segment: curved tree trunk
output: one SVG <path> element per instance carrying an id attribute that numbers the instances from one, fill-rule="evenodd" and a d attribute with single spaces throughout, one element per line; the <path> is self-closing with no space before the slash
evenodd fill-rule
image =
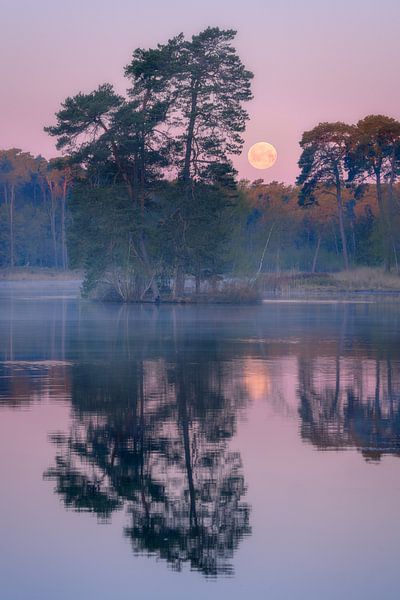
<path id="1" fill-rule="evenodd" d="M 313 259 L 312 267 L 312 271 L 310 271 L 314 274 L 316 270 L 316 267 L 319 253 L 321 241 L 321 235 L 319 235 L 318 238 L 316 247 Z"/>
<path id="2" fill-rule="evenodd" d="M 178 299 L 182 297 L 184 293 L 185 283 L 185 275 L 184 270 L 181 264 L 178 264 L 175 269 L 174 287 L 173 292 L 174 299 Z"/>
<path id="3" fill-rule="evenodd" d="M 392 240 L 390 220 L 385 205 L 380 171 L 376 171 L 376 188 L 377 200 L 381 218 L 383 239 L 383 248 L 384 268 L 386 272 L 390 272 L 391 268 Z"/>

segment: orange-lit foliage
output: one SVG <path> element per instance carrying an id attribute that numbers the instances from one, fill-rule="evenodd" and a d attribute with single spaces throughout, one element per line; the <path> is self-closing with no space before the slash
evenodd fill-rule
<path id="1" fill-rule="evenodd" d="M 294 269 L 305 271 L 311 270 L 317 252 L 316 271 L 341 269 L 341 253 L 336 200 L 332 194 L 319 192 L 316 204 L 308 207 L 301 207 L 298 202 L 299 188 L 275 181 L 265 184 L 262 179 L 251 182 L 244 180 L 239 185 L 248 212 L 247 223 L 247 239 L 243 243 L 244 249 L 252 255 L 245 264 L 251 263 L 255 269 L 271 231 L 272 231 L 265 256 L 263 271 Z M 369 185 L 361 197 L 356 199 L 351 188 L 346 189 L 344 193 L 345 225 L 352 264 L 369 264 L 380 265 L 381 259 L 379 239 L 382 235 L 380 227 L 379 214 L 375 185 Z M 400 185 L 395 188 L 396 197 L 400 199 Z M 397 205 L 400 218 L 400 205 Z"/>

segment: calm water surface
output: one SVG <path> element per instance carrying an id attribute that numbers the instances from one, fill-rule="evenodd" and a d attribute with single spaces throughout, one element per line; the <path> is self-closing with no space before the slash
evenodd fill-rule
<path id="1" fill-rule="evenodd" d="M 4 284 L 0 284 L 0 552 L 0 597 L 5 600 L 243 599 L 395 599 L 399 598 L 400 512 L 400 305 L 394 302 L 323 304 L 270 304 L 258 307 L 194 307 L 94 305 L 78 301 L 76 285 Z"/>

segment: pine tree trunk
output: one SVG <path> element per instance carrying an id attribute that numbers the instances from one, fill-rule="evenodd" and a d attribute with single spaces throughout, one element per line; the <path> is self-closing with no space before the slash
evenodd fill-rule
<path id="1" fill-rule="evenodd" d="M 194 132 L 196 120 L 197 112 L 198 90 L 199 85 L 196 81 L 192 82 L 191 101 L 191 107 L 188 127 L 186 137 L 186 141 L 185 156 L 183 172 L 183 181 L 187 184 L 189 183 L 191 174 L 190 169 L 191 162 L 192 156 L 192 151 L 194 136 Z"/>
<path id="2" fill-rule="evenodd" d="M 343 203 L 342 198 L 342 194 L 340 184 L 337 187 L 337 200 L 338 206 L 339 228 L 341 237 L 342 247 L 343 256 L 345 269 L 348 270 L 349 268 L 349 262 L 348 255 L 347 242 L 344 224 Z"/>
<path id="3" fill-rule="evenodd" d="M 201 279 L 200 272 L 198 271 L 195 276 L 195 294 L 198 295 L 200 294 L 201 290 Z"/>
<path id="4" fill-rule="evenodd" d="M 10 201 L 9 206 L 9 225 L 10 243 L 9 247 L 10 259 L 10 265 L 12 269 L 15 264 L 14 231 L 14 215 L 15 193 L 15 186 L 11 185 Z"/>
<path id="5" fill-rule="evenodd" d="M 392 224 L 395 216 L 394 189 L 394 184 L 396 176 L 396 155 L 394 154 L 391 161 L 391 168 L 389 181 L 388 188 L 388 205 L 387 209 L 388 217 L 388 243 L 391 248 L 390 252 L 391 254 L 393 249 L 394 260 L 395 264 L 396 272 L 399 273 L 398 259 L 397 255 L 396 242 L 396 238 L 394 233 Z"/>
<path id="6" fill-rule="evenodd" d="M 62 255 L 62 267 L 65 272 L 68 267 L 68 260 L 66 240 L 66 197 L 67 193 L 66 180 L 63 187 L 63 193 L 61 211 L 61 233 Z"/>
<path id="7" fill-rule="evenodd" d="M 51 213 L 50 217 L 51 227 L 51 233 L 52 237 L 53 245 L 54 264 L 55 268 L 58 268 L 57 244 L 56 223 L 55 207 L 55 203 L 53 193 L 51 193 Z"/>

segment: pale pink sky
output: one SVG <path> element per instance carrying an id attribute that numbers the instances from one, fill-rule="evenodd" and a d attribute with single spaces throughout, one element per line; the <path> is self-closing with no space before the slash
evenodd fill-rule
<path id="1" fill-rule="evenodd" d="M 238 28 L 237 48 L 246 66 L 255 73 L 254 88 L 255 99 L 248 107 L 250 115 L 243 156 L 235 161 L 242 177 L 293 182 L 297 173 L 298 141 L 303 131 L 324 120 L 356 121 L 367 114 L 377 112 L 400 118 L 400 38 L 398 34 L 400 7 L 398 0 L 292 0 L 273 2 L 254 0 L 238 3 L 226 0 L 203 0 L 195 5 L 181 0 L 143 2 L 136 0 L 3 0 L 0 45 L 0 148 L 15 146 L 50 158 L 54 153 L 54 143 L 43 131 L 43 126 L 52 122 L 54 113 L 63 99 L 79 91 L 88 91 L 108 80 L 122 92 L 125 84 L 121 70 L 129 61 L 132 50 L 137 46 L 150 47 L 182 31 L 189 35 L 211 25 Z M 248 147 L 259 139 L 273 143 L 278 151 L 278 161 L 272 169 L 264 172 L 249 167 L 246 158 Z"/>

